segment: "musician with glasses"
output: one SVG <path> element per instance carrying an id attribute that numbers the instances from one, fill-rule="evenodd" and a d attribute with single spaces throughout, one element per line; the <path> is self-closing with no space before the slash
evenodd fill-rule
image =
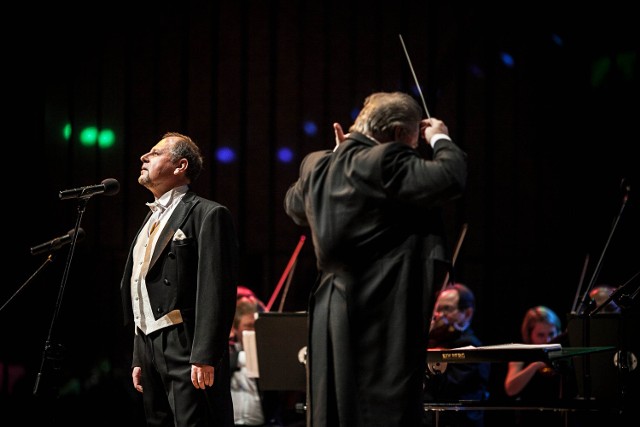
<path id="1" fill-rule="evenodd" d="M 478 347 L 483 345 L 470 326 L 475 310 L 475 297 L 470 288 L 459 282 L 445 286 L 438 294 L 431 323 L 429 337 L 429 349 L 449 349 L 470 346 Z M 424 401 L 428 410 L 429 404 L 456 403 L 468 401 L 485 401 L 489 398 L 490 363 L 449 363 L 442 372 L 427 368 L 424 390 Z M 439 413 L 438 427 L 484 427 L 484 412 L 479 410 L 447 410 Z M 424 426 L 435 426 L 435 411 L 426 410 Z"/>

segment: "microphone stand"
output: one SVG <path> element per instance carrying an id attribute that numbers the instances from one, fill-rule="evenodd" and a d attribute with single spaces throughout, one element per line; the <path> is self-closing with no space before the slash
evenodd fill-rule
<path id="1" fill-rule="evenodd" d="M 579 317 L 582 316 L 583 324 L 582 332 L 583 334 L 583 347 L 589 347 L 590 343 L 590 315 L 595 308 L 595 301 L 588 296 L 597 279 L 602 266 L 603 259 L 625 208 L 629 196 L 627 191 L 625 191 L 620 209 L 616 217 L 606 242 L 587 288 L 585 289 L 580 306 L 577 312 Z M 587 401 L 591 399 L 591 392 L 590 357 L 588 354 L 584 356 L 583 372 L 584 390 L 584 397 Z"/>
<path id="2" fill-rule="evenodd" d="M 45 372 L 55 374 L 56 380 L 61 371 L 64 352 L 64 348 L 61 344 L 53 343 L 53 336 L 54 326 L 61 308 L 62 300 L 65 288 L 69 275 L 70 267 L 77 241 L 81 220 L 85 210 L 89 197 L 84 198 L 79 198 L 78 209 L 78 213 L 70 247 L 68 254 L 58 295 L 43 353 L 40 370 L 37 375 L 33 390 L 33 396 L 39 396 Z M 48 384 L 53 386 L 53 380 Z"/>
<path id="3" fill-rule="evenodd" d="M 602 261 L 610 243 L 615 231 L 619 221 L 625 208 L 628 198 L 628 194 L 625 194 L 619 213 L 616 217 L 613 225 L 600 257 L 597 264 L 595 268 L 591 279 L 583 295 L 578 314 L 585 314 L 588 305 L 589 297 L 589 293 L 596 281 L 602 266 Z"/>
<path id="4" fill-rule="evenodd" d="M 0 312 L 20 293 L 25 286 L 33 280 L 40 271 L 44 268 L 47 263 L 52 262 L 53 258 L 51 254 L 49 254 L 44 263 L 25 281 L 7 301 L 0 308 Z"/>

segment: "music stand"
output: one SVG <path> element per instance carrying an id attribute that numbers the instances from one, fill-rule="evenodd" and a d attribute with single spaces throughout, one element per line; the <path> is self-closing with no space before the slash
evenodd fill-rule
<path id="1" fill-rule="evenodd" d="M 254 334 L 243 334 L 243 345 L 245 349 L 247 360 L 247 367 L 252 377 L 258 378 L 261 390 L 300 391 L 306 392 L 306 353 L 308 337 L 307 312 L 280 313 L 274 312 L 258 313 L 255 321 Z"/>
<path id="2" fill-rule="evenodd" d="M 590 355 L 588 360 L 576 359 L 575 364 L 578 393 L 586 399 L 595 399 L 614 402 L 627 401 L 632 395 L 635 400 L 640 394 L 640 387 L 638 387 L 639 371 L 632 361 L 640 352 L 640 342 L 637 332 L 640 327 L 640 312 L 627 312 L 618 313 L 600 313 L 591 317 L 575 315 L 568 315 L 568 336 L 570 345 L 583 345 L 586 340 L 590 345 L 603 346 L 611 346 L 615 351 L 599 354 Z M 585 331 L 589 333 L 585 338 Z"/>

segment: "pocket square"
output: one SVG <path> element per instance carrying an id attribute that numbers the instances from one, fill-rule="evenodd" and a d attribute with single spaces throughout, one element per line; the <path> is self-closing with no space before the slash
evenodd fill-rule
<path id="1" fill-rule="evenodd" d="M 178 229 L 175 233 L 173 237 L 174 242 L 175 241 L 182 240 L 186 239 L 186 236 L 182 230 Z"/>

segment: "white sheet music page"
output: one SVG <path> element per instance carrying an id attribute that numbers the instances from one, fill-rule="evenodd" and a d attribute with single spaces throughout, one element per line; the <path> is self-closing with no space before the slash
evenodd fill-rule
<path id="1" fill-rule="evenodd" d="M 251 378 L 259 378 L 259 371 L 255 331 L 251 330 L 244 330 L 242 338 L 243 346 L 245 354 L 247 375 Z"/>
<path id="2" fill-rule="evenodd" d="M 471 346 L 460 347 L 452 349 L 453 350 L 477 349 L 479 350 L 484 349 L 488 350 L 503 349 L 540 349 L 550 351 L 562 350 L 562 345 L 558 343 L 544 344 L 535 344 L 513 343 L 506 343 L 508 344 L 503 344 L 484 346 L 479 347 Z"/>

